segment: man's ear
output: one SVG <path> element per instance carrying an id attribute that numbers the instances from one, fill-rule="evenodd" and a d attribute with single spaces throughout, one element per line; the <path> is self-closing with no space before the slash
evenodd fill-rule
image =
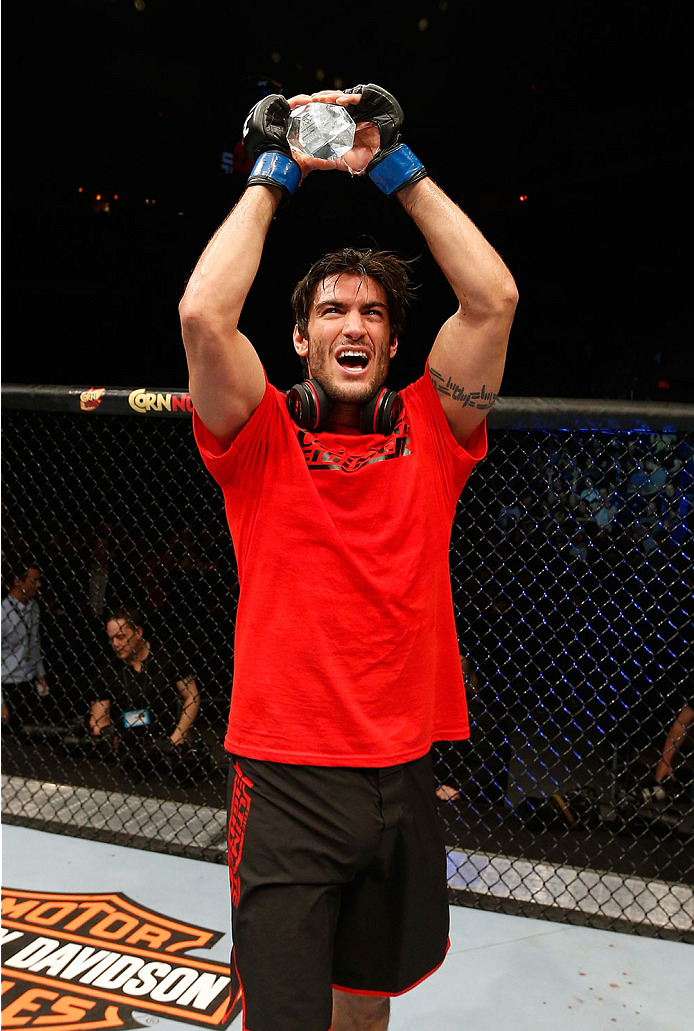
<path id="1" fill-rule="evenodd" d="M 397 351 L 398 345 L 398 339 L 397 335 L 391 338 L 390 345 L 390 358 L 392 359 L 395 355 Z"/>
<path id="2" fill-rule="evenodd" d="M 299 357 L 306 358 L 308 354 L 308 339 L 303 337 L 299 329 L 298 325 L 295 325 L 293 335 L 293 341 L 296 352 L 299 356 Z"/>

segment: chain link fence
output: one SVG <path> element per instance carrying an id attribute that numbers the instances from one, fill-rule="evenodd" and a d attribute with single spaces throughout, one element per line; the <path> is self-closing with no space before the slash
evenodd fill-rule
<path id="1" fill-rule="evenodd" d="M 474 472 L 459 504 L 451 542 L 451 573 L 462 660 L 467 671 L 473 734 L 469 742 L 438 742 L 434 747 L 437 798 L 448 845 L 451 902 L 694 942 L 694 762 L 683 730 L 673 776 L 658 784 L 654 776 L 668 730 L 694 706 L 691 655 L 693 591 L 694 406 L 502 398 L 489 416 L 490 455 Z M 202 466 L 192 437 L 189 396 L 184 391 L 3 386 L 3 623 L 8 624 L 8 592 L 31 565 L 40 571 L 40 630 L 46 684 L 3 682 L 2 820 L 218 862 L 225 861 L 225 757 L 222 746 L 233 667 L 233 626 L 239 584 L 219 491 Z M 146 639 L 175 658 L 166 688 L 158 688 L 153 725 L 137 728 L 139 751 L 133 757 L 109 734 L 93 734 L 93 706 L 104 692 L 104 671 L 116 665 L 105 627 L 106 616 L 122 604 L 138 608 Z M 166 742 L 190 699 L 181 688 L 193 678 L 201 700 L 184 746 L 173 754 Z"/>

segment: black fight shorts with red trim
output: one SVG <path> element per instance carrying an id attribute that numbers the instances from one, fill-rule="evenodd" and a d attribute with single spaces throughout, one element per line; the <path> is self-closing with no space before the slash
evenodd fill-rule
<path id="1" fill-rule="evenodd" d="M 434 779 L 429 755 L 409 763 L 380 769 L 298 766 L 239 758 L 232 759 L 228 787 L 228 852 L 232 905 L 232 1000 L 242 993 L 245 1031 L 329 1031 L 332 1017 L 332 987 L 351 993 L 390 996 L 404 993 L 441 965 L 448 949 L 449 916 L 443 831 L 436 811 Z"/>

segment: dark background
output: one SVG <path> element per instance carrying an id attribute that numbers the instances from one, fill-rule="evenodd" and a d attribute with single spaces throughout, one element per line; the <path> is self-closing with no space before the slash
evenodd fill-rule
<path id="1" fill-rule="evenodd" d="M 308 5 L 160 0 L 61 0 L 13 6 L 4 10 L 4 315 L 3 382 L 183 386 L 188 382 L 176 305 L 198 255 L 242 191 L 246 176 L 238 146 L 244 116 L 264 92 L 294 93 L 374 81 L 392 90 L 406 111 L 403 138 L 501 253 L 515 276 L 521 294 L 502 391 L 507 395 L 584 396 L 688 401 L 694 399 L 686 270 L 692 185 L 684 5 L 643 3 L 465 4 L 452 0 L 422 0 L 409 4 L 370 2 Z M 456 301 L 405 214 L 367 180 L 314 172 L 275 220 L 242 323 L 278 386 L 289 386 L 300 374 L 291 343 L 290 289 L 324 250 L 352 243 L 373 243 L 415 258 L 420 288 L 390 381 L 397 388 L 419 373 L 436 331 Z M 221 157 L 236 150 L 234 171 Z"/>

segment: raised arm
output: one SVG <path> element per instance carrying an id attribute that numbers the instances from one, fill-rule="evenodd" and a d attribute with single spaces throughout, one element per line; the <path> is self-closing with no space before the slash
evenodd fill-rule
<path id="1" fill-rule="evenodd" d="M 451 429 L 461 444 L 465 443 L 493 403 L 501 384 L 509 335 L 517 301 L 517 292 L 513 278 L 500 257 L 466 215 L 432 180 L 419 160 L 400 139 L 403 111 L 396 99 L 380 86 L 369 84 L 347 90 L 361 96 L 360 104 L 351 111 L 356 120 L 371 120 L 378 128 L 381 146 L 366 169 L 370 177 L 385 194 L 394 194 L 421 231 L 433 256 L 449 282 L 458 301 L 458 310 L 442 325 L 429 356 L 429 369 Z"/>
<path id="2" fill-rule="evenodd" d="M 250 341 L 238 328 L 241 312 L 257 272 L 268 230 L 283 196 L 290 196 L 300 183 L 303 173 L 301 166 L 293 157 L 286 137 L 291 103 L 276 93 L 260 100 L 250 112 L 244 125 L 244 146 L 254 165 L 244 194 L 204 250 L 191 276 L 179 306 L 183 338 L 189 369 L 189 389 L 197 413 L 222 446 L 226 446 L 246 423 L 261 401 L 265 390 L 265 376 L 260 360 Z"/>
<path id="3" fill-rule="evenodd" d="M 442 324 L 428 358 L 429 372 L 452 431 L 460 443 L 464 444 L 484 418 L 494 402 L 501 386 L 510 331 L 518 298 L 513 277 L 498 254 L 465 214 L 429 177 L 399 191 L 398 200 L 420 229 L 434 258 L 446 277 L 458 301 L 458 310 Z"/>
<path id="4" fill-rule="evenodd" d="M 187 357 L 191 398 L 197 413 L 222 446 L 226 446 L 246 423 L 261 401 L 265 391 L 265 378 L 262 364 L 251 342 L 238 328 L 242 309 L 257 273 L 269 227 L 282 199 L 290 197 L 307 173 L 317 168 L 335 169 L 336 163 L 308 159 L 292 151 L 286 138 L 290 110 L 312 99 L 348 105 L 356 103 L 359 98 L 342 96 L 339 91 L 325 91 L 316 95 L 300 94 L 288 100 L 277 94 L 265 97 L 254 106 L 244 125 L 244 146 L 254 165 L 245 191 L 232 211 L 214 235 L 198 260 L 179 305 L 183 339 Z"/>
<path id="5" fill-rule="evenodd" d="M 265 387 L 264 372 L 259 358 L 250 341 L 238 328 L 241 311 L 258 269 L 267 232 L 281 198 L 281 188 L 269 186 L 246 190 L 235 207 L 205 248 L 191 276 L 179 306 L 183 337 L 189 372 L 189 387 L 193 404 L 201 420 L 222 445 L 226 446 L 246 423 L 262 399 Z"/>

